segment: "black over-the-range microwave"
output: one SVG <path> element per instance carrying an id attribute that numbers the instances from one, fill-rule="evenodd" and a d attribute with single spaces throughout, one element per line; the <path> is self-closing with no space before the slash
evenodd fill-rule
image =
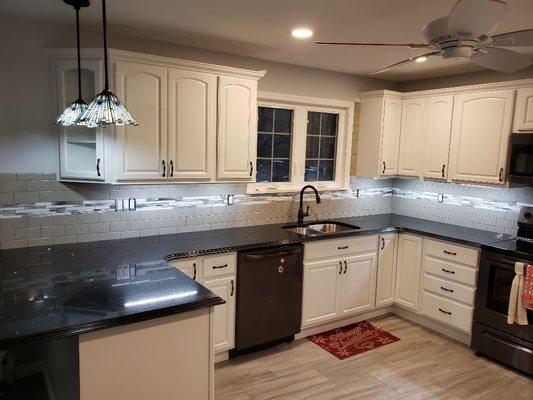
<path id="1" fill-rule="evenodd" d="M 510 138 L 509 157 L 508 178 L 510 183 L 523 186 L 529 186 L 533 187 L 533 133 L 513 133 Z"/>

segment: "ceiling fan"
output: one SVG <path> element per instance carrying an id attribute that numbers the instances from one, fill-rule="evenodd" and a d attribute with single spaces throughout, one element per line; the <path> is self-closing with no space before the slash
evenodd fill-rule
<path id="1" fill-rule="evenodd" d="M 400 65 L 427 58 L 439 56 L 445 59 L 469 58 L 472 62 L 485 68 L 507 73 L 511 73 L 525 68 L 533 64 L 533 58 L 529 56 L 501 47 L 510 47 L 533 46 L 533 29 L 510 32 L 491 36 L 489 32 L 499 23 L 506 9 L 507 3 L 502 0 L 459 0 L 451 11 L 450 15 L 434 20 L 423 28 L 423 33 L 428 43 L 371 43 L 314 41 L 315 44 L 359 46 L 399 46 L 417 49 L 427 49 L 432 51 L 427 53 L 406 59 L 383 68 L 371 74 L 378 74 Z"/>

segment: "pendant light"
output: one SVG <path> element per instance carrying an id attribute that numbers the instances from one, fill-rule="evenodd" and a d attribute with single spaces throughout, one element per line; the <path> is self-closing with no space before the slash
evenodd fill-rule
<path id="1" fill-rule="evenodd" d="M 64 0 L 65 3 L 71 6 L 75 9 L 76 19 L 77 54 L 77 64 L 78 86 L 78 98 L 72 103 L 68 105 L 55 121 L 54 124 L 64 126 L 80 125 L 82 123 L 76 122 L 87 108 L 87 103 L 82 99 L 81 78 L 81 70 L 80 47 L 79 11 L 81 7 L 86 7 L 90 5 L 89 0 Z"/>
<path id="2" fill-rule="evenodd" d="M 107 23 L 106 16 L 106 5 L 105 0 L 102 0 L 103 31 L 104 47 L 104 60 L 105 82 L 104 90 L 95 97 L 87 107 L 87 108 L 77 120 L 78 123 L 90 127 L 104 127 L 110 125 L 133 125 L 137 126 L 138 124 L 120 100 L 109 90 L 108 69 L 108 61 L 107 38 L 106 27 Z"/>

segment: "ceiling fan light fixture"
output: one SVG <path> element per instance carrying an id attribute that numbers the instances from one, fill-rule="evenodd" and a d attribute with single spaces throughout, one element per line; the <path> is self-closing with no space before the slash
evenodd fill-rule
<path id="1" fill-rule="evenodd" d="M 313 32 L 311 29 L 307 28 L 294 28 L 291 33 L 293 37 L 300 39 L 305 39 L 309 38 L 313 36 Z"/>
<path id="2" fill-rule="evenodd" d="M 425 56 L 421 56 L 419 57 L 418 57 L 414 60 L 418 63 L 422 63 L 426 61 L 427 61 L 427 57 Z"/>

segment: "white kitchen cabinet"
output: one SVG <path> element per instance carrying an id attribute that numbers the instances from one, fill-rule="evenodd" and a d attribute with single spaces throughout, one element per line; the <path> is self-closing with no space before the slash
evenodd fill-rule
<path id="1" fill-rule="evenodd" d="M 516 105 L 514 120 L 514 126 L 513 130 L 516 132 L 529 132 L 533 131 L 533 87 L 529 87 L 527 88 L 521 88 L 517 90 Z"/>
<path id="2" fill-rule="evenodd" d="M 127 125 L 116 127 L 116 143 L 114 155 L 116 158 L 115 175 L 116 181 L 129 180 L 159 180 L 167 177 L 169 170 L 167 155 L 167 68 L 148 64 L 131 62 L 117 61 L 115 65 L 115 83 L 117 96 L 122 100 L 140 126 Z"/>
<path id="3" fill-rule="evenodd" d="M 218 163 L 217 176 L 218 180 L 232 180 L 255 181 L 255 176 L 254 172 L 256 156 L 257 132 L 257 81 L 252 79 L 220 76 L 218 83 L 218 148 L 217 159 Z"/>
<path id="4" fill-rule="evenodd" d="M 501 90 L 488 92 L 471 93 L 456 95 L 454 103 L 450 158 L 450 174 L 451 180 L 456 181 L 502 184 L 505 179 L 505 168 L 507 159 L 508 141 L 511 130 L 515 90 Z"/>
<path id="5" fill-rule="evenodd" d="M 422 238 L 417 236 L 406 234 L 400 234 L 399 238 L 395 295 L 395 303 L 418 312 L 420 279 L 421 279 Z"/>
<path id="6" fill-rule="evenodd" d="M 377 258 L 376 253 L 369 253 L 356 256 L 348 257 L 342 260 L 342 264 L 344 264 L 344 269 L 341 276 L 340 304 L 341 308 L 339 316 L 345 316 L 370 310 L 375 307 L 376 281 L 376 272 Z"/>
<path id="7" fill-rule="evenodd" d="M 379 243 L 377 273 L 376 298 L 376 307 L 388 306 L 394 303 L 395 282 L 396 276 L 397 252 L 398 233 L 380 234 Z"/>
<path id="8" fill-rule="evenodd" d="M 225 304 L 218 305 L 214 309 L 214 348 L 215 352 L 232 349 L 235 343 L 235 332 L 236 294 L 236 276 L 229 276 L 210 280 L 203 281 L 203 285 L 225 301 Z"/>
<path id="9" fill-rule="evenodd" d="M 398 171 L 398 150 L 400 137 L 402 105 L 402 100 L 399 93 L 384 91 L 378 91 L 361 98 L 361 115 L 358 141 L 357 162 L 356 172 L 358 176 L 367 176 L 372 177 L 392 175 L 396 175 Z"/>
<path id="10" fill-rule="evenodd" d="M 401 129 L 398 160 L 398 169 L 397 174 L 404 176 L 420 176 L 420 162 L 421 154 L 425 112 L 426 108 L 426 98 L 415 98 L 403 100 L 401 116 Z"/>
<path id="11" fill-rule="evenodd" d="M 304 263 L 303 301 L 302 308 L 302 326 L 307 326 L 331 320 L 337 317 L 339 301 L 340 279 L 344 266 L 340 259 L 329 260 Z"/>
<path id="12" fill-rule="evenodd" d="M 63 127 L 59 126 L 59 148 L 60 164 L 59 176 L 61 180 L 78 180 L 101 181 L 105 180 L 105 173 L 104 140 L 103 129 L 93 129 L 77 126 Z M 78 73 L 76 60 L 70 59 L 62 59 L 55 62 L 58 102 L 57 111 L 58 115 L 70 104 L 78 98 Z M 81 72 L 82 96 L 87 102 L 92 99 L 101 86 L 101 60 L 91 59 L 83 61 Z"/>
<path id="13" fill-rule="evenodd" d="M 170 264 L 188 276 L 197 281 L 201 283 L 203 279 L 203 260 L 200 258 L 187 258 L 183 259 L 177 259 L 170 261 Z"/>
<path id="14" fill-rule="evenodd" d="M 181 181 L 186 180 L 208 180 L 214 177 L 216 137 L 217 78 L 215 74 L 187 70 L 169 69 L 168 76 L 168 110 L 169 114 L 168 137 L 168 159 L 170 171 L 168 179 Z"/>
<path id="15" fill-rule="evenodd" d="M 453 106 L 454 98 L 451 94 L 447 96 L 441 96 L 429 97 L 426 102 L 425 118 L 423 132 L 423 147 L 421 157 L 421 175 L 425 178 L 441 180 L 446 180 L 448 176 L 449 157 Z"/>

